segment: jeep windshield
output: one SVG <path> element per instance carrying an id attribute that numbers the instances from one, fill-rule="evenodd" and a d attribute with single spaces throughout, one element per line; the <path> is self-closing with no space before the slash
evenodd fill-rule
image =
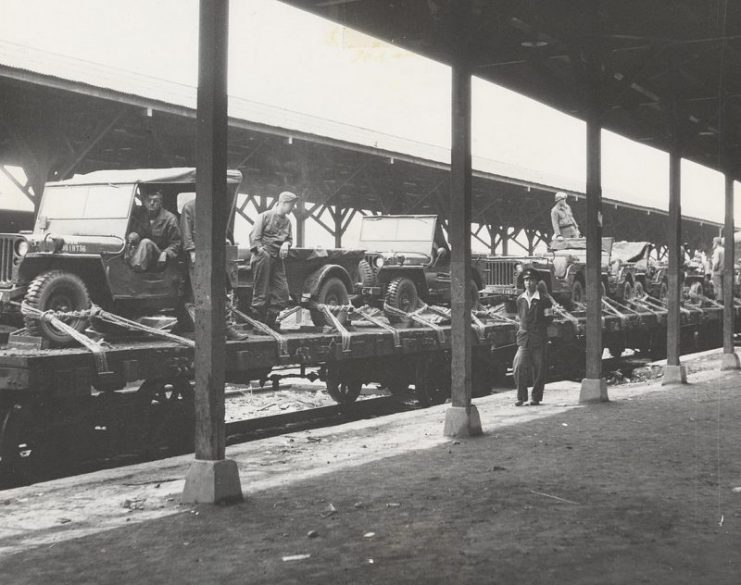
<path id="1" fill-rule="evenodd" d="M 68 235 L 113 236 L 124 237 L 127 225 L 134 192 L 135 184 L 93 184 L 91 185 L 50 185 L 45 189 L 37 219 L 35 232 Z"/>
<path id="2" fill-rule="evenodd" d="M 429 256 L 431 252 L 436 220 L 435 216 L 368 216 L 362 218 L 358 248 L 363 248 L 370 252 L 382 252 L 417 253 Z"/>

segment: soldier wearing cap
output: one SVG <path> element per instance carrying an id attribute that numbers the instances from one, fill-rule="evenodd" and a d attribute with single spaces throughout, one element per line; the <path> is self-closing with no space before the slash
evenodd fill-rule
<path id="1" fill-rule="evenodd" d="M 283 262 L 292 244 L 292 227 L 288 215 L 294 207 L 297 197 L 293 192 L 285 191 L 278 196 L 278 202 L 273 209 L 263 212 L 257 217 L 250 235 L 251 265 L 254 285 L 252 303 L 252 310 L 255 317 L 274 327 L 278 313 L 286 307 L 289 296 L 288 285 Z"/>
<path id="2" fill-rule="evenodd" d="M 555 195 L 555 203 L 551 210 L 551 218 L 554 234 L 554 238 L 573 238 L 580 237 L 579 229 L 570 207 L 567 202 L 567 195 L 563 192 L 557 192 Z"/>
<path id="3" fill-rule="evenodd" d="M 547 370 L 547 325 L 553 319 L 552 304 L 547 294 L 547 288 L 542 281 L 537 283 L 538 272 L 531 268 L 526 268 L 523 273 L 525 291 L 517 298 L 517 309 L 519 324 L 516 340 L 518 348 L 513 363 L 513 372 L 518 394 L 515 406 L 521 406 L 528 402 L 528 379 L 532 377 L 533 387 L 530 405 L 537 406 L 542 401 Z"/>

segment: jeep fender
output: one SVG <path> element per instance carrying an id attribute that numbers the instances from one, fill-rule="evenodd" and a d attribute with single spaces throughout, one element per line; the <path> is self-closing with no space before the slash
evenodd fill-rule
<path id="1" fill-rule="evenodd" d="M 338 277 L 344 284 L 349 294 L 353 293 L 353 284 L 349 275 L 346 269 L 339 265 L 333 264 L 329 264 L 320 267 L 305 278 L 302 289 L 302 300 L 307 300 L 313 298 L 318 292 L 322 284 L 330 277 Z"/>
<path id="2" fill-rule="evenodd" d="M 25 257 L 19 269 L 19 277 L 25 282 L 29 283 L 38 275 L 49 270 L 63 270 L 77 275 L 85 282 L 93 301 L 98 304 L 110 301 L 111 297 L 103 263 L 99 255 L 90 255 L 62 256 L 46 254 L 42 255 L 31 255 Z"/>

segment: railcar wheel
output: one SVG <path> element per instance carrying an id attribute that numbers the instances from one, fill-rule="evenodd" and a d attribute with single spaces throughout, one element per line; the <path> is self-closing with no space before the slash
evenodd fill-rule
<path id="1" fill-rule="evenodd" d="M 330 277 L 322 284 L 316 297 L 316 303 L 334 306 L 347 305 L 349 302 L 349 297 L 347 289 L 341 279 L 337 277 Z M 316 327 L 321 327 L 327 324 L 326 318 L 322 312 L 316 309 L 311 309 L 310 312 L 312 321 Z"/>
<path id="2" fill-rule="evenodd" d="M 53 270 L 38 275 L 31 283 L 26 294 L 25 301 L 28 305 L 43 312 L 48 311 L 68 312 L 89 309 L 91 305 L 91 301 L 86 285 L 80 277 L 74 274 L 60 270 Z M 26 315 L 25 320 L 25 327 L 30 335 L 42 337 L 48 340 L 53 346 L 64 346 L 74 342 L 73 338 L 49 323 Z M 65 321 L 69 325 L 76 330 L 82 332 L 87 327 L 88 319 L 81 318 L 71 318 Z"/>
<path id="3" fill-rule="evenodd" d="M 194 409 L 194 393 L 190 382 L 184 378 L 177 378 L 171 381 L 165 380 L 146 380 L 137 392 L 138 412 L 134 415 L 140 417 L 141 424 L 139 439 L 142 450 L 149 455 L 157 455 L 162 452 L 183 453 L 193 449 L 195 416 Z"/>
<path id="4" fill-rule="evenodd" d="M 336 371 L 330 370 L 327 375 L 326 383 L 327 391 L 331 398 L 339 404 L 349 404 L 354 402 L 358 397 L 362 389 L 362 382 L 358 380 L 345 377 L 341 377 L 340 373 Z"/>
<path id="5" fill-rule="evenodd" d="M 415 369 L 415 376 L 414 380 L 415 390 L 415 396 L 420 405 L 425 407 L 444 403 L 451 396 L 451 374 L 448 361 L 443 359 L 437 359 L 430 358 L 418 360 Z"/>
<path id="6" fill-rule="evenodd" d="M 4 484 L 13 485 L 34 483 L 59 476 L 68 464 L 67 452 L 62 440 L 54 436 L 50 420 L 41 422 L 28 406 L 20 404 L 12 404 L 0 412 L 0 485 Z"/>

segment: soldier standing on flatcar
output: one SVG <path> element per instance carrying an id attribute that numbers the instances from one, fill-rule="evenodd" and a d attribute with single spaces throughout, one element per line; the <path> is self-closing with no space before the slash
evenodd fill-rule
<path id="1" fill-rule="evenodd" d="M 289 299 L 289 293 L 283 260 L 285 259 L 292 244 L 292 227 L 288 215 L 294 207 L 297 197 L 293 192 L 285 191 L 279 195 L 277 203 L 273 209 L 263 212 L 257 217 L 250 235 L 251 265 L 253 280 L 253 294 L 251 306 L 254 316 L 274 328 L 280 311 L 286 307 Z"/>
<path id="2" fill-rule="evenodd" d="M 542 400 L 548 367 L 547 358 L 547 326 L 553 319 L 552 303 L 547 296 L 547 289 L 542 281 L 536 285 L 538 274 L 533 268 L 527 268 L 523 274 L 525 290 L 517 299 L 517 311 L 519 319 L 519 327 L 516 340 L 518 348 L 513 363 L 513 372 L 518 394 L 515 406 L 521 406 L 528 402 L 528 378 L 532 377 L 533 387 L 530 405 L 537 406 Z"/>
<path id="3" fill-rule="evenodd" d="M 565 238 L 575 238 L 580 237 L 580 232 L 572 211 L 567 202 L 567 194 L 563 192 L 557 192 L 555 195 L 555 203 L 551 210 L 551 218 L 554 234 L 554 238 L 558 239 Z"/>

